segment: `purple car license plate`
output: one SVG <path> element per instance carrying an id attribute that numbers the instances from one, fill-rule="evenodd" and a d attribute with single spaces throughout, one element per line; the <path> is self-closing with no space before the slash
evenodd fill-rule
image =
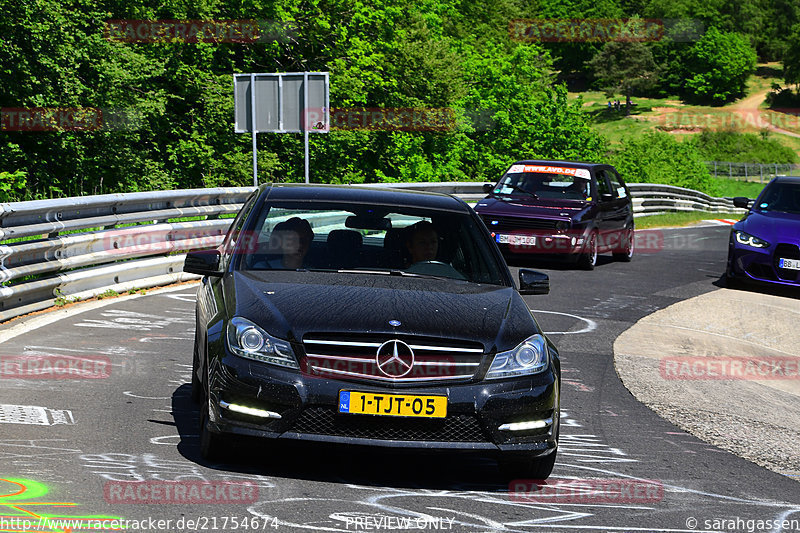
<path id="1" fill-rule="evenodd" d="M 512 235 L 504 234 L 499 234 L 495 236 L 498 243 L 503 243 L 513 245 L 527 245 L 534 246 L 536 243 L 536 236 L 521 235 L 511 234 Z"/>
<path id="2" fill-rule="evenodd" d="M 785 269 L 796 270 L 800 270 L 800 260 L 796 260 L 783 258 L 779 258 L 779 268 Z"/>

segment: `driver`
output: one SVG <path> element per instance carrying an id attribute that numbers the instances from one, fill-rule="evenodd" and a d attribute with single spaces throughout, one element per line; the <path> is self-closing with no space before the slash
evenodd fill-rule
<path id="1" fill-rule="evenodd" d="M 411 257 L 411 264 L 417 263 L 423 261 L 432 261 L 436 260 L 438 252 L 439 238 L 438 233 L 432 223 L 427 221 L 420 221 L 408 227 L 408 234 L 405 245 Z"/>
<path id="2" fill-rule="evenodd" d="M 269 267 L 276 268 L 298 269 L 303 267 L 304 261 L 314 234 L 310 224 L 307 220 L 297 217 L 293 217 L 288 220 L 278 223 L 274 228 L 270 237 L 269 248 L 271 253 L 277 253 L 281 256 L 268 262 Z"/>

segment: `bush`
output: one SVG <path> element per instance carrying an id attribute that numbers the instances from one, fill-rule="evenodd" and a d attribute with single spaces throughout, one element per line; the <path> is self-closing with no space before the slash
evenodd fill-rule
<path id="1" fill-rule="evenodd" d="M 695 147 L 704 161 L 725 161 L 749 163 L 794 163 L 799 159 L 793 150 L 770 137 L 768 131 L 761 134 L 745 133 L 727 130 L 729 131 L 704 131 L 690 141 Z"/>
<path id="2" fill-rule="evenodd" d="M 0 202 L 5 202 L 18 201 L 22 199 L 26 188 L 26 171 L 17 170 L 12 172 L 0 172 Z"/>
<path id="3" fill-rule="evenodd" d="M 623 139 L 620 148 L 611 154 L 611 162 L 618 170 L 625 181 L 632 183 L 655 183 L 673 185 L 697 190 L 713 195 L 717 195 L 717 188 L 711 177 L 703 160 L 693 144 L 679 142 L 669 134 L 658 132 L 648 132 L 643 137 Z"/>

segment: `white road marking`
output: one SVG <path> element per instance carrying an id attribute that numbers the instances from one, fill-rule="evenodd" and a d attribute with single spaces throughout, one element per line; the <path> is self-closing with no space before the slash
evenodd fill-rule
<path id="1" fill-rule="evenodd" d="M 586 323 L 586 325 L 583 329 L 576 331 L 552 332 L 544 332 L 549 335 L 562 334 L 578 334 L 587 333 L 593 331 L 597 328 L 597 323 L 590 319 L 567 313 L 551 311 L 530 309 L 533 313 L 541 313 L 561 315 L 569 317 Z"/>
<path id="2" fill-rule="evenodd" d="M 8 404 L 0 404 L 0 423 L 12 424 L 39 425 L 48 426 L 61 424 L 70 425 L 74 425 L 75 421 L 71 411 L 67 410 L 59 410 L 38 406 L 32 406 Z"/>
<path id="3" fill-rule="evenodd" d="M 123 394 L 124 395 L 135 398 L 139 399 L 154 400 L 168 400 L 171 398 L 169 397 L 150 397 L 137 395 L 135 394 L 131 391 L 124 391 Z"/>

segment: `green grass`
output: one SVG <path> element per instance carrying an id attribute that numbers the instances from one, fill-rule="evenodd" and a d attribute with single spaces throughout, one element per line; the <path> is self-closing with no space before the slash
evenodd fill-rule
<path id="1" fill-rule="evenodd" d="M 636 218 L 635 223 L 636 229 L 646 229 L 660 227 L 684 227 L 704 220 L 713 219 L 740 219 L 742 215 L 731 213 L 691 212 L 677 212 Z"/>
<path id="2" fill-rule="evenodd" d="M 731 179 L 721 178 L 717 178 L 713 180 L 717 185 L 719 191 L 719 195 L 723 197 L 729 197 L 744 196 L 750 198 L 756 198 L 761 191 L 762 191 L 768 180 L 766 178 L 764 184 L 757 182 L 751 182 L 739 181 Z"/>
<path id="3" fill-rule="evenodd" d="M 618 95 L 610 99 L 601 91 L 588 91 L 579 93 L 570 93 L 570 98 L 582 98 L 583 108 L 590 116 L 594 129 L 606 137 L 612 147 L 618 144 L 623 137 L 638 137 L 646 132 L 661 129 L 668 131 L 678 126 L 688 127 L 694 124 L 724 124 L 731 108 L 736 106 L 742 100 L 737 100 L 720 107 L 690 105 L 683 102 L 676 96 L 665 98 L 632 97 L 631 116 L 626 116 L 624 111 L 608 110 L 607 105 L 609 100 L 619 99 L 624 105 L 624 98 Z M 778 63 L 763 63 L 758 65 L 756 73 L 748 79 L 745 97 L 770 90 L 773 83 L 783 84 L 782 75 L 782 66 Z M 793 137 L 772 132 L 772 137 L 800 154 L 800 138 Z M 676 138 L 683 139 L 690 137 L 700 128 L 676 133 Z M 756 107 L 763 108 L 767 106 L 762 100 Z"/>

